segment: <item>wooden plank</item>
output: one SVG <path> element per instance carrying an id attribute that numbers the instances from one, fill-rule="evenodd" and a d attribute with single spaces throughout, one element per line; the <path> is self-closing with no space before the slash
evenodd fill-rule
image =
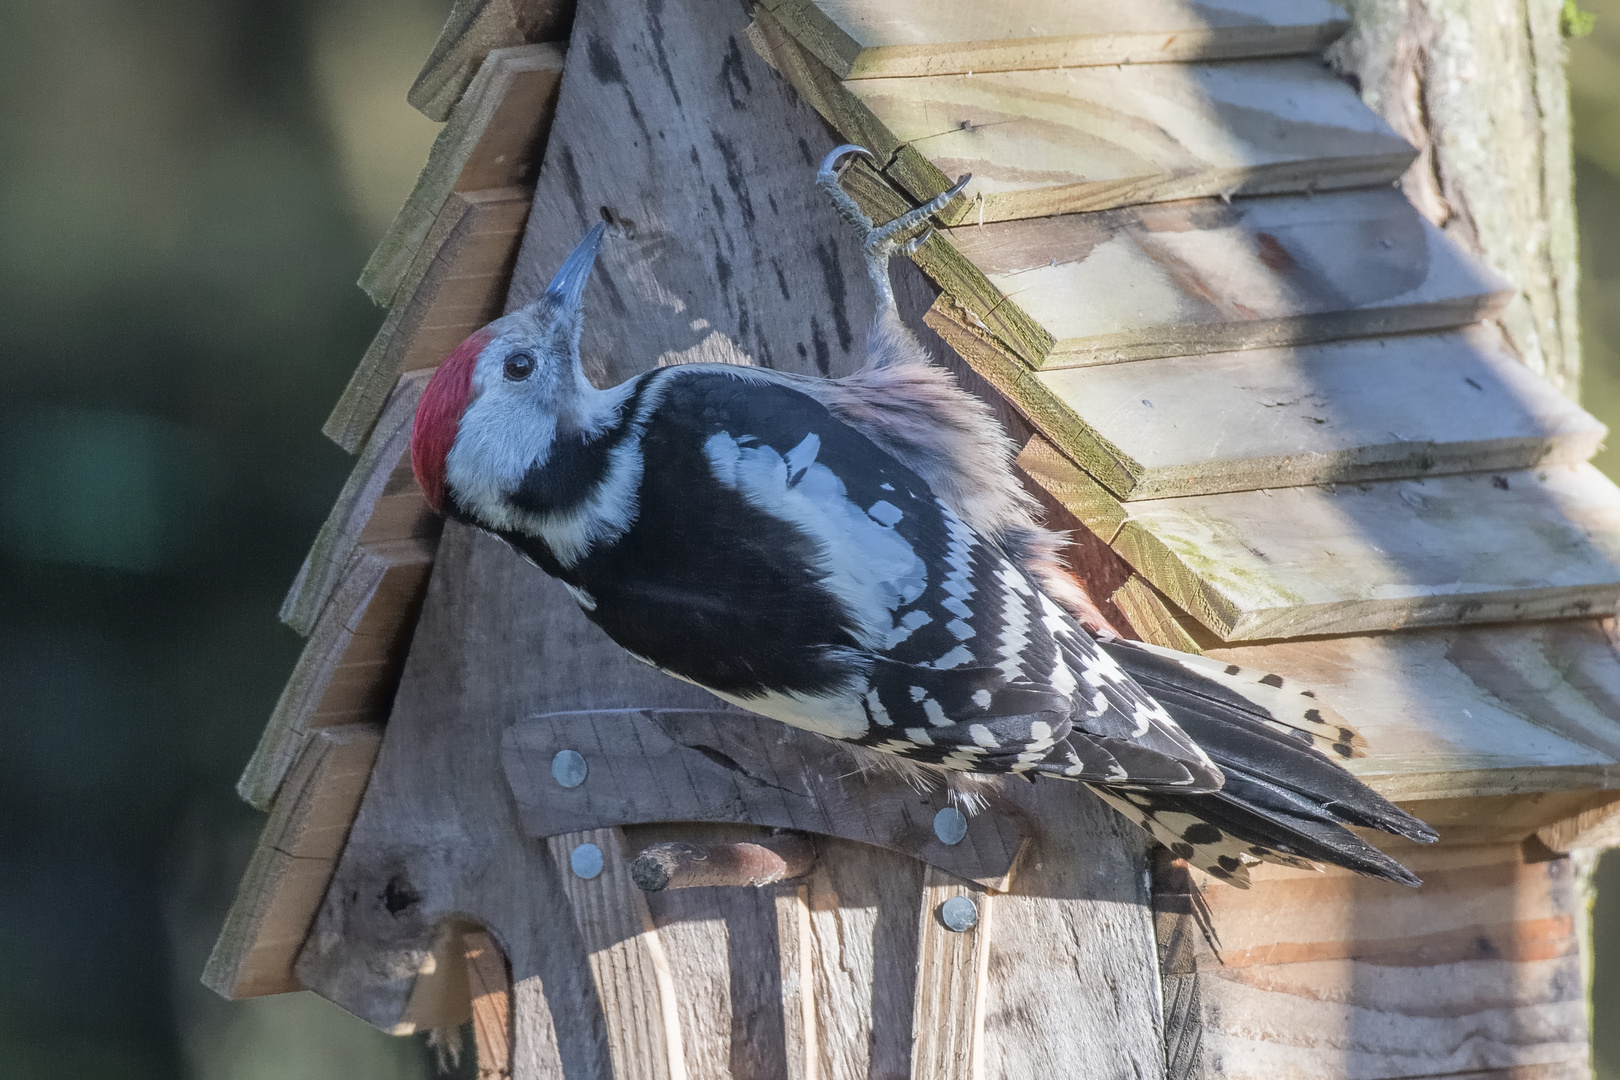
<path id="1" fill-rule="evenodd" d="M 819 1076 L 820 1045 L 817 1026 L 811 914 L 809 908 L 809 886 L 802 881 L 778 887 L 773 897 L 778 935 L 779 973 L 784 1031 L 784 1080 L 816 1080 Z"/>
<path id="2" fill-rule="evenodd" d="M 504 957 L 492 937 L 486 931 L 468 931 L 462 937 L 469 981 L 476 1053 L 479 1080 L 509 1080 L 512 1076 L 512 1003 L 510 974 Z"/>
<path id="3" fill-rule="evenodd" d="M 1114 606 L 1123 613 L 1137 639 L 1167 648 L 1193 654 L 1203 652 L 1199 642 L 1182 624 L 1177 612 L 1162 594 L 1138 574 L 1134 574 L 1109 597 Z"/>
<path id="4" fill-rule="evenodd" d="M 944 844 L 935 833 L 934 816 L 951 803 L 948 791 L 918 792 L 898 775 L 867 769 L 846 748 L 805 731 L 734 709 L 712 707 L 681 710 L 622 709 L 527 717 L 508 728 L 501 742 L 502 764 L 525 831 L 534 836 L 660 821 L 750 823 L 844 838 L 897 851 L 993 888 L 1003 887 L 1031 827 L 1017 810 L 994 792 L 986 792 L 986 811 L 970 819 L 966 837 L 956 844 Z M 587 775 L 576 786 L 564 787 L 552 774 L 557 754 L 571 751 L 582 756 Z"/>
<path id="5" fill-rule="evenodd" d="M 1387 797 L 1401 802 L 1566 791 L 1595 792 L 1620 785 L 1620 659 L 1597 620 L 1575 620 L 1510 626 L 1425 629 L 1396 634 L 1213 648 L 1206 656 L 1275 673 L 1311 687 L 1368 740 L 1367 756 L 1346 761 L 1346 767 Z M 1451 838 L 1450 824 L 1466 827 L 1500 810 L 1482 806 L 1481 811 L 1435 825 L 1444 840 Z M 1549 819 L 1542 815 L 1524 817 L 1515 835 L 1521 838 Z M 1572 813 L 1553 804 L 1546 811 L 1555 819 Z"/>
<path id="6" fill-rule="evenodd" d="M 786 1054 L 783 989 L 778 959 L 779 933 L 773 888 L 704 887 L 672 889 L 645 895 L 678 992 L 677 1009 L 688 1075 L 695 1077 L 728 1077 L 732 1080 L 780 1080 Z M 682 823 L 625 829 L 630 851 L 685 839 L 713 852 L 731 843 L 767 841 L 767 830 L 749 826 L 710 826 Z"/>
<path id="7" fill-rule="evenodd" d="M 554 112 L 565 56 L 562 46 L 548 43 L 497 49 L 490 52 L 437 138 L 415 186 L 358 279 L 361 287 L 379 305 L 390 306 L 397 298 L 418 251 L 451 193 L 532 185 Z"/>
<path id="8" fill-rule="evenodd" d="M 418 539 L 364 544 L 355 551 L 329 603 L 318 620 L 236 789 L 241 798 L 260 809 L 267 811 L 310 733 L 318 729 L 385 720 L 432 566 L 434 546 Z"/>
<path id="9" fill-rule="evenodd" d="M 1110 543 L 1139 573 L 1216 635 L 1228 642 L 1456 623 L 1568 617 L 1612 611 L 1620 596 L 1620 491 L 1588 464 L 1495 474 L 1472 474 L 1322 488 L 1293 487 L 1118 504 L 1120 524 Z M 1055 477 L 1053 495 L 1080 516 L 1107 527 L 1116 515 L 1106 512 L 1107 492 L 1049 446 L 1027 449 L 1020 462 L 1038 483 Z"/>
<path id="10" fill-rule="evenodd" d="M 401 373 L 434 367 L 469 334 L 498 316 L 533 195 L 527 188 L 452 193 L 417 253 L 399 294 L 322 431 L 351 454 L 359 451 L 376 423 Z"/>
<path id="11" fill-rule="evenodd" d="M 1164 1048 L 1151 917 L 1146 836 L 1085 789 L 1068 783 L 1009 784 L 1006 794 L 1033 818 L 1058 827 L 1045 828 L 1020 861 L 1008 892 L 995 895 L 983 1045 L 985 1077 L 1056 1077 L 1073 1075 L 1075 1062 L 1108 1062 L 1104 1075 L 1156 1080 L 1164 1074 Z"/>
<path id="12" fill-rule="evenodd" d="M 1247 892 L 1203 881 L 1202 897 L 1193 897 L 1190 876 L 1160 873 L 1155 899 L 1169 991 L 1196 1000 L 1193 1017 L 1204 1066 L 1178 1073 L 1185 1076 L 1338 1078 L 1348 1076 L 1379 1080 L 1529 1069 L 1528 1075 L 1562 1076 L 1566 1067 L 1586 1061 L 1586 1026 L 1574 921 L 1578 906 L 1567 859 L 1525 864 L 1517 845 L 1404 852 L 1426 882 L 1422 890 L 1409 890 L 1330 869 L 1323 875 L 1265 867 Z M 1200 909 L 1213 933 L 1214 947 L 1199 927 Z"/>
<path id="13" fill-rule="evenodd" d="M 763 5 L 840 78 L 923 75 L 1284 55 L 1319 52 L 1349 26 L 1343 11 L 1323 0 L 1226 0 L 1214 3 L 1191 3 L 1180 0 L 1140 0 L 1129 5 L 1022 0 L 986 5 L 973 0 L 955 0 L 923 5 L 896 0 L 764 0 Z"/>
<path id="14" fill-rule="evenodd" d="M 911 1080 L 977 1080 L 985 1075 L 983 1066 L 985 1003 L 989 995 L 987 966 L 990 953 L 992 894 L 981 887 L 967 885 L 932 866 L 924 874 L 920 915 Z M 971 903 L 976 921 L 966 928 L 947 926 L 945 904 L 952 901 Z"/>
<path id="15" fill-rule="evenodd" d="M 369 543 L 421 540 L 431 550 L 442 528 L 442 519 L 428 508 L 410 468 L 408 450 L 415 409 L 431 373 L 418 371 L 401 377 L 386 401 L 373 432 L 304 561 L 279 612 L 281 620 L 302 635 L 309 636 L 361 545 Z"/>
<path id="16" fill-rule="evenodd" d="M 1370 339 L 1236 353 L 1047 372 L 1019 380 L 1013 358 L 987 356 L 995 347 L 964 328 L 970 362 L 997 372 L 1033 399 L 1030 412 L 1058 430 L 1042 429 L 1075 461 L 1122 499 L 1135 500 L 1469 472 L 1503 472 L 1543 465 L 1576 465 L 1591 458 L 1607 433 L 1604 425 L 1517 361 L 1494 330 L 1484 327 L 1460 333 Z"/>
<path id="17" fill-rule="evenodd" d="M 1470 472 L 1506 472 L 1539 466 L 1580 464 L 1597 452 L 1607 431 L 1604 425 L 1517 361 L 1492 328 L 1457 333 L 1372 339 L 1220 355 L 1041 373 L 1032 383 L 1048 393 L 1054 408 L 1074 416 L 1062 449 L 1121 498 L 1133 500 Z"/>
<path id="18" fill-rule="evenodd" d="M 1616 796 L 1567 818 L 1539 828 L 1535 834 L 1550 850 L 1563 853 L 1584 849 L 1607 850 L 1620 845 L 1620 796 Z"/>
<path id="19" fill-rule="evenodd" d="M 1496 315 L 1513 294 L 1513 287 L 1434 228 L 1394 187 L 1318 195 L 1188 200 L 1040 219 L 960 226 L 949 231 L 947 241 L 980 270 L 994 289 L 1050 333 L 1051 351 L 1030 361 L 1040 368 L 1080 366 L 1463 326 Z"/>
<path id="20" fill-rule="evenodd" d="M 974 174 L 966 190 L 938 215 L 946 225 L 1030 218 L 1197 197 L 1270 194 L 1380 185 L 1398 179 L 1416 153 L 1317 60 L 1278 59 L 1202 65 L 1167 64 L 841 81 L 796 42 L 770 39 L 774 64 L 846 139 L 870 148 L 884 164 L 883 172 L 913 199 L 922 202 L 949 188 L 962 173 Z M 762 28 L 775 24 L 769 12 L 758 12 Z"/>
<path id="21" fill-rule="evenodd" d="M 607 1046 L 613 1076 L 668 1080 L 683 1080 L 688 1075 L 677 1010 L 677 992 L 667 958 L 644 897 L 630 878 L 629 863 L 634 853 L 627 848 L 621 829 L 607 828 L 550 837 L 546 842 L 569 903 L 571 916 L 585 946 L 590 969 L 606 1023 Z M 582 845 L 595 848 L 597 873 L 586 880 L 572 869 L 571 860 Z"/>
<path id="22" fill-rule="evenodd" d="M 441 34 L 406 97 L 409 103 L 434 121 L 446 121 L 491 51 L 538 41 L 558 41 L 566 37 L 574 6 L 572 0 L 456 0 Z"/>
<path id="23" fill-rule="evenodd" d="M 204 984 L 226 998 L 238 999 L 303 989 L 292 968 L 343 845 L 381 743 L 380 729 L 371 724 L 321 730 L 306 742 L 266 825 L 202 977 Z"/>

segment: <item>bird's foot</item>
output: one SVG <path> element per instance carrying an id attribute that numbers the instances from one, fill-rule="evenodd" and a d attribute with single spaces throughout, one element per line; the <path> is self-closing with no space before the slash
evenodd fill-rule
<path id="1" fill-rule="evenodd" d="M 868 149 L 852 144 L 846 144 L 835 148 L 826 155 L 818 171 L 816 183 L 828 197 L 836 210 L 858 233 L 868 272 L 882 305 L 893 306 L 893 297 L 887 271 L 888 262 L 894 254 L 912 255 L 934 234 L 931 226 L 903 240 L 898 238 L 905 236 L 943 208 L 962 191 L 971 179 L 971 174 L 962 176 L 956 184 L 927 202 L 882 225 L 875 225 L 840 183 L 844 159 L 858 154 L 876 160 Z"/>

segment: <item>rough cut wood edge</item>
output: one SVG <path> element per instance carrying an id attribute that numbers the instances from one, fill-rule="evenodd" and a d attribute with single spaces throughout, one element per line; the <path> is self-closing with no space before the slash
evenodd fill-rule
<path id="1" fill-rule="evenodd" d="M 415 409 L 431 372 L 416 372 L 403 374 L 387 400 L 373 432 L 304 561 L 279 612 L 281 621 L 305 637 L 310 635 L 361 542 L 418 539 L 435 543 L 443 521 L 429 510 L 412 478 L 407 485 L 399 475 L 402 467 L 408 469 L 408 450 Z"/>
<path id="2" fill-rule="evenodd" d="M 375 725 L 353 725 L 319 731 L 307 741 L 264 828 L 233 905 L 201 978 L 205 985 L 229 1000 L 303 989 L 292 968 L 344 844 L 381 743 L 381 729 Z"/>
<path id="3" fill-rule="evenodd" d="M 370 434 L 400 373 L 434 366 L 470 332 L 499 316 L 533 195 L 528 188 L 516 187 L 451 194 L 416 256 L 402 288 L 322 431 L 351 454 L 358 452 Z"/>
<path id="4" fill-rule="evenodd" d="M 363 545 L 355 551 L 321 619 L 317 623 L 237 785 L 238 795 L 258 809 L 269 810 L 289 768 L 311 730 L 363 722 L 382 722 L 401 669 L 433 561 L 434 547 L 423 540 L 405 540 Z"/>
<path id="5" fill-rule="evenodd" d="M 554 114 L 565 57 L 564 47 L 552 42 L 498 49 L 490 52 L 431 149 L 425 168 L 359 277 L 359 286 L 379 305 L 388 306 L 396 300 L 416 254 L 452 191 L 530 185 Z"/>
<path id="6" fill-rule="evenodd" d="M 687 1074 L 672 973 L 644 895 L 633 883 L 628 869 L 632 857 L 621 829 L 607 828 L 554 836 L 545 841 L 570 904 L 570 912 L 585 945 L 607 1028 L 607 1046 L 615 1077 L 655 1080 L 686 1080 Z M 603 863 L 599 875 L 582 880 L 572 869 L 571 858 L 577 847 L 595 844 Z"/>
<path id="7" fill-rule="evenodd" d="M 1236 165 L 1211 164 L 1192 169 L 1162 167 L 1136 176 L 1109 180 L 1076 179 L 1072 182 L 975 193 L 975 184 L 939 212 L 938 220 L 946 226 L 1098 210 L 1137 203 L 1234 194 L 1266 194 L 1372 186 L 1397 179 L 1417 153 L 1390 131 L 1386 149 L 1349 155 Z M 883 163 L 882 173 L 918 202 L 929 200 L 956 183 L 912 141 L 902 140 L 861 101 L 862 80 L 845 83 L 796 41 L 767 10 L 756 9 L 756 20 L 769 47 L 772 63 L 847 141 L 865 146 Z M 957 121 L 941 119 L 953 132 Z"/>
<path id="8" fill-rule="evenodd" d="M 1166 597 L 1138 574 L 1133 574 L 1109 599 L 1123 613 L 1140 640 L 1153 644 L 1197 655 L 1203 651 L 1199 643 L 1183 625 Z"/>
<path id="9" fill-rule="evenodd" d="M 407 94 L 407 102 L 434 121 L 446 121 L 474 78 L 487 54 L 493 50 L 541 41 L 559 41 L 566 37 L 574 6 L 573 0 L 457 0 L 423 68 Z"/>
<path id="10" fill-rule="evenodd" d="M 1604 850 L 1620 846 L 1620 794 L 1599 805 L 1587 809 L 1570 817 L 1537 829 L 1536 835 L 1552 852 L 1567 853 L 1580 849 L 1595 849 Z"/>
<path id="11" fill-rule="evenodd" d="M 1031 35 L 1027 37 L 864 47 L 813 0 L 763 0 L 762 4 L 807 49 L 841 78 L 907 76 L 1156 62 L 1179 62 L 1319 53 L 1349 28 L 1348 20 L 1341 17 L 1282 25 L 1221 27 L 1168 25 L 1126 33 L 1071 35 Z"/>
<path id="12" fill-rule="evenodd" d="M 983 1075 L 985 1007 L 988 994 L 988 961 L 990 953 L 992 894 L 981 887 L 967 884 L 931 866 L 925 871 L 919 917 L 919 937 L 913 1033 L 912 1080 L 979 1080 Z M 948 900 L 958 897 L 968 898 L 978 908 L 978 924 L 962 933 L 944 926 L 939 909 Z"/>
<path id="13" fill-rule="evenodd" d="M 466 932 L 462 937 L 470 989 L 472 1018 L 479 1080 L 510 1080 L 512 1073 L 513 1002 L 509 965 L 491 935 L 484 930 Z"/>

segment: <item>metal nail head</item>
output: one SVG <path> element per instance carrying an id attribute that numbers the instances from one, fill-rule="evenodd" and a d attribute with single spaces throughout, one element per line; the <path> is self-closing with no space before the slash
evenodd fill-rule
<path id="1" fill-rule="evenodd" d="M 571 868 L 576 875 L 583 879 L 593 879 L 601 874 L 604 865 L 603 854 L 599 847 L 591 843 L 582 843 L 574 849 L 570 857 Z"/>
<path id="2" fill-rule="evenodd" d="M 974 900 L 964 896 L 957 896 L 946 900 L 938 907 L 938 914 L 941 921 L 948 929 L 960 933 L 971 929 L 977 925 L 980 916 Z"/>
<path id="3" fill-rule="evenodd" d="M 945 807 L 936 813 L 933 824 L 937 838 L 946 845 L 956 845 L 965 838 L 968 828 L 968 821 L 964 814 L 955 807 Z"/>
<path id="4" fill-rule="evenodd" d="M 551 770 L 554 778 L 559 785 L 565 788 L 574 788 L 580 786 L 586 779 L 588 772 L 587 763 L 581 754 L 571 749 L 565 749 L 557 753 L 554 757 Z"/>

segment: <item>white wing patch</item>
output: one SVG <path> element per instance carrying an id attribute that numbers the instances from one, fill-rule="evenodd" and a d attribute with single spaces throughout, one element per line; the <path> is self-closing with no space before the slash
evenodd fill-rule
<path id="1" fill-rule="evenodd" d="M 844 482 L 830 469 L 816 460 L 821 441 L 813 432 L 785 454 L 750 437 L 721 432 L 709 437 L 704 448 L 716 481 L 741 493 L 755 507 L 797 528 L 817 544 L 822 584 L 837 598 L 851 618 L 862 646 L 877 651 L 888 649 L 928 620 L 909 626 L 896 623 L 895 612 L 917 601 L 927 587 L 927 567 L 913 548 L 896 530 L 850 500 Z"/>

